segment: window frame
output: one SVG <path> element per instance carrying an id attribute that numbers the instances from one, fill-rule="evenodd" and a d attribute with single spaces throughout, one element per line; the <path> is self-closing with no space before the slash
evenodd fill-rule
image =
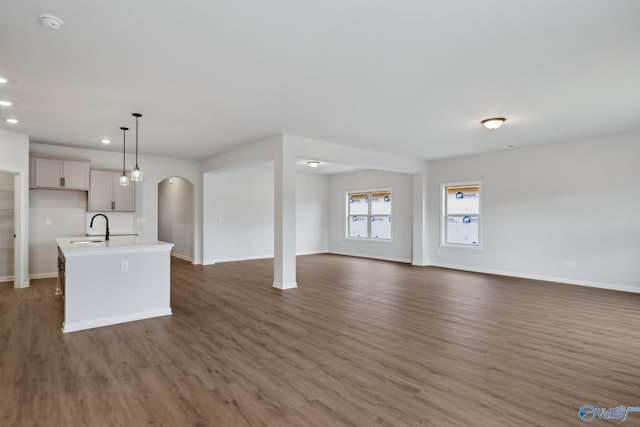
<path id="1" fill-rule="evenodd" d="M 347 240 L 375 242 L 392 243 L 394 238 L 393 225 L 391 221 L 390 238 L 375 238 L 371 237 L 371 217 L 390 217 L 392 222 L 392 217 L 394 216 L 395 204 L 393 200 L 393 192 L 392 188 L 383 188 L 381 189 L 353 190 L 345 192 L 345 206 L 346 214 L 345 218 L 346 222 L 345 232 Z M 371 193 L 388 192 L 391 194 L 391 214 L 371 214 Z M 369 198 L 367 214 L 356 214 L 352 215 L 350 212 L 350 195 L 367 193 Z M 367 216 L 367 237 L 354 237 L 350 236 L 351 224 L 351 216 Z"/>
<path id="2" fill-rule="evenodd" d="M 478 250 L 482 250 L 484 239 L 482 230 L 483 226 L 483 185 L 481 180 L 470 180 L 468 181 L 444 183 L 440 184 L 441 202 L 440 235 L 440 247 Z M 450 187 L 462 187 L 465 186 L 479 186 L 478 195 L 479 199 L 478 208 L 478 245 L 451 243 L 447 243 L 447 218 L 450 216 L 460 216 L 460 214 L 453 214 L 447 215 L 447 189 Z"/>

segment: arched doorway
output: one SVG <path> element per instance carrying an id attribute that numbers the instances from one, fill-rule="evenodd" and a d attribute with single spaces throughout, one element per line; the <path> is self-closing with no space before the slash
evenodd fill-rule
<path id="1" fill-rule="evenodd" d="M 194 250 L 194 188 L 193 184 L 184 178 L 176 177 L 170 177 L 165 179 L 158 184 L 158 240 L 174 243 L 172 255 L 192 262 Z"/>

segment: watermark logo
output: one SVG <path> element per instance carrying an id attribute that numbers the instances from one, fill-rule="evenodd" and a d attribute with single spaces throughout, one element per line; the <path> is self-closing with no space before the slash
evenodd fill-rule
<path id="1" fill-rule="evenodd" d="M 584 422 L 590 422 L 597 418 L 601 420 L 618 420 L 622 422 L 625 422 L 630 412 L 640 412 L 640 406 L 636 407 L 628 407 L 622 406 L 607 408 L 597 408 L 591 405 L 583 405 L 578 412 L 579 418 Z"/>

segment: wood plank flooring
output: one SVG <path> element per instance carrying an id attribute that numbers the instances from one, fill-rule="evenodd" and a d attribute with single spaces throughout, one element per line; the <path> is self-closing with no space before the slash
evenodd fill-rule
<path id="1" fill-rule="evenodd" d="M 15 290 L 7 282 L 0 287 L 0 426 L 579 426 L 578 408 L 585 403 L 600 407 L 640 406 L 640 295 L 333 255 L 313 255 L 298 258 L 298 289 L 283 292 L 272 288 L 272 260 L 243 261 L 202 267 L 172 260 L 172 316 L 62 335 L 62 302 L 54 296 L 55 279 L 33 280 L 31 288 Z M 630 414 L 624 425 L 640 425 L 640 414 Z M 593 425 L 622 425 L 618 422 L 595 421 Z"/>

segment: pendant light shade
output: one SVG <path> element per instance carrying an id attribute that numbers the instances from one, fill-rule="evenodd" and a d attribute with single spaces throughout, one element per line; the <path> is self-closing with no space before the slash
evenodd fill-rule
<path id="1" fill-rule="evenodd" d="M 122 127 L 120 128 L 123 132 L 123 167 L 122 174 L 120 177 L 119 182 L 120 186 L 129 186 L 129 178 L 126 173 L 125 166 L 125 162 L 126 140 L 126 131 L 129 129 L 126 127 Z"/>
<path id="2" fill-rule="evenodd" d="M 131 181 L 139 182 L 143 180 L 143 175 L 141 170 L 138 164 L 138 119 L 143 116 L 137 112 L 132 114 L 136 119 L 136 148 L 135 152 L 136 154 L 135 165 L 132 171 L 131 176 Z"/>

